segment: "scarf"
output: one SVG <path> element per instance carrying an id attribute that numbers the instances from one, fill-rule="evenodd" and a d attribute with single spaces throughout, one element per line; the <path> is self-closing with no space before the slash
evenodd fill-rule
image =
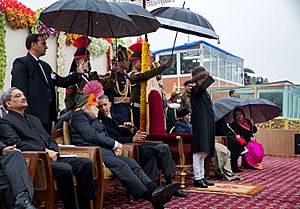
<path id="1" fill-rule="evenodd" d="M 251 131 L 251 127 L 247 120 L 248 119 L 244 119 L 240 120 L 236 119 L 235 121 L 242 127 L 247 130 L 250 131 Z"/>

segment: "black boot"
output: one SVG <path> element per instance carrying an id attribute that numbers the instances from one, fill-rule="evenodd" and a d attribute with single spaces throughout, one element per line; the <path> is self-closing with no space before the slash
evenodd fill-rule
<path id="1" fill-rule="evenodd" d="M 14 205 L 13 208 L 14 209 L 36 209 L 36 208 L 32 202 L 32 201 L 29 196 L 28 193 L 29 192 L 23 192 L 19 193 L 16 197 L 16 200 Z"/>

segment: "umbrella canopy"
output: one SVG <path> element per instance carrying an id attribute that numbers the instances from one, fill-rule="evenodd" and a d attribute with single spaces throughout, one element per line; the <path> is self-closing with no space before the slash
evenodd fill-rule
<path id="1" fill-rule="evenodd" d="M 240 98 L 234 97 L 224 97 L 220 99 L 216 101 L 215 101 L 213 105 L 215 113 L 215 119 L 216 121 L 220 119 L 229 113 L 235 108 L 239 105 L 242 100 Z"/>
<path id="2" fill-rule="evenodd" d="M 127 14 L 124 10 L 120 9 L 120 7 L 104 0 L 59 0 L 48 7 L 41 13 L 40 17 L 40 21 L 41 21 L 48 26 L 68 33 L 74 33 L 89 36 L 100 38 L 111 37 L 115 38 L 133 36 L 140 35 L 139 29 L 133 21 Z"/>
<path id="3" fill-rule="evenodd" d="M 144 34 L 156 31 L 161 25 L 159 21 L 154 17 L 154 15 L 142 7 L 135 4 L 128 3 L 124 2 L 111 2 L 111 4 L 118 6 L 125 11 L 130 18 L 132 18 L 132 19 L 137 26 L 140 34 Z"/>
<path id="4" fill-rule="evenodd" d="M 250 73 L 254 74 L 255 73 L 252 69 L 248 68 L 244 68 L 244 72 L 246 73 Z"/>
<path id="5" fill-rule="evenodd" d="M 252 99 L 244 99 L 240 102 L 239 106 L 244 112 L 247 118 L 252 118 L 255 123 L 259 123 L 268 121 L 274 118 L 279 116 L 281 112 L 282 111 L 280 107 L 273 103 L 268 100 L 259 98 L 256 98 Z"/>
<path id="6" fill-rule="evenodd" d="M 212 39 L 218 39 L 218 36 L 211 25 L 204 17 L 185 8 L 173 7 L 160 7 L 150 12 L 158 19 L 158 21 L 162 24 L 162 28 L 164 28 L 185 33 Z"/>

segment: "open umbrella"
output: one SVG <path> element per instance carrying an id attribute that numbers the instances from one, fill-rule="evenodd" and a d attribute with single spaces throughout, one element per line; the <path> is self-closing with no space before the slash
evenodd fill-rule
<path id="1" fill-rule="evenodd" d="M 212 39 L 218 39 L 218 36 L 209 22 L 202 16 L 185 8 L 173 7 L 160 7 L 150 12 L 158 19 L 158 21 L 163 25 L 160 27 L 164 28 L 185 33 Z"/>
<path id="2" fill-rule="evenodd" d="M 259 98 L 255 98 L 253 99 L 243 99 L 238 106 L 243 110 L 247 118 L 249 118 L 253 119 L 254 123 L 259 123 L 268 121 L 274 118 L 279 116 L 282 110 L 277 105 L 270 101 L 265 99 Z"/>
<path id="3" fill-rule="evenodd" d="M 242 100 L 240 98 L 234 97 L 224 97 L 220 99 L 216 101 L 215 101 L 213 105 L 215 114 L 215 119 L 216 121 L 220 119 L 229 113 L 235 108 L 239 105 Z"/>
<path id="4" fill-rule="evenodd" d="M 248 68 L 244 68 L 244 72 L 246 73 L 250 73 L 254 74 L 255 73 L 252 69 Z"/>
<path id="5" fill-rule="evenodd" d="M 125 11 L 130 18 L 132 18 L 132 19 L 137 26 L 140 34 L 144 34 L 156 31 L 161 25 L 159 21 L 154 17 L 154 15 L 147 10 L 142 7 L 135 4 L 128 3 L 124 2 L 111 2 L 111 4 L 118 6 Z"/>
<path id="6" fill-rule="evenodd" d="M 116 38 L 140 35 L 139 29 L 133 21 L 127 14 L 124 10 L 120 9 L 120 7 L 104 0 L 59 0 L 48 7 L 41 13 L 40 17 L 40 21 L 41 21 L 48 26 L 68 33 L 74 33 L 89 36 L 100 38 L 108 37 L 112 37 Z"/>

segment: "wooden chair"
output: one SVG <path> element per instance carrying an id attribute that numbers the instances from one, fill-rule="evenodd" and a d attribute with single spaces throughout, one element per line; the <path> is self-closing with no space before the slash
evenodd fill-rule
<path id="1" fill-rule="evenodd" d="M 101 152 L 101 151 L 98 147 L 98 152 L 93 158 L 94 165 L 96 165 L 97 169 L 97 179 L 94 174 L 94 181 L 96 186 L 97 196 L 96 204 L 96 208 L 102 208 L 103 204 L 103 196 L 105 187 L 121 185 L 120 181 L 114 175 L 103 163 Z M 128 157 L 134 158 L 138 157 L 138 147 L 137 145 L 133 143 L 128 143 L 130 144 L 123 144 L 124 151 L 124 155 Z M 71 145 L 71 138 L 69 130 L 70 125 L 68 122 L 64 121 L 63 123 L 63 127 L 62 131 L 58 130 L 59 132 L 63 134 L 62 139 L 63 137 L 62 144 L 65 145 Z M 126 191 L 126 196 L 128 201 L 131 202 L 132 198 L 130 194 Z M 70 152 L 72 151 L 72 147 L 66 147 L 62 146 L 60 151 L 62 151 L 67 148 L 69 148 L 70 153 L 68 154 L 74 154 Z M 78 156 L 85 157 L 85 154 L 79 153 L 75 151 L 74 153 L 78 155 Z M 57 136 L 60 140 L 60 134 L 51 134 Z M 89 148 L 87 147 L 75 147 L 78 149 L 85 148 Z"/>
<path id="2" fill-rule="evenodd" d="M 191 150 L 192 134 L 167 134 L 166 132 L 164 116 L 160 92 L 154 89 L 155 90 L 151 90 L 148 96 L 149 112 L 149 131 L 147 136 L 147 140 L 154 141 L 162 141 L 170 146 L 170 149 L 174 160 L 179 171 L 179 176 L 180 188 L 185 188 L 185 178 L 187 174 L 186 171 L 192 169 L 192 159 Z"/>

